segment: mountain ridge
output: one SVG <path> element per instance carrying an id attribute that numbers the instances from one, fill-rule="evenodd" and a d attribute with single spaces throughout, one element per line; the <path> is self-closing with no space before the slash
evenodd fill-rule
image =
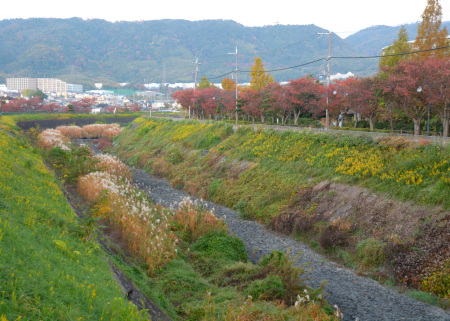
<path id="1" fill-rule="evenodd" d="M 394 26 L 378 25 L 363 29 L 345 38 L 348 43 L 356 49 L 367 55 L 379 55 L 384 47 L 392 44 L 395 39 L 397 39 L 399 30 L 403 25 Z M 417 28 L 420 22 L 414 22 L 416 23 L 404 24 L 409 40 L 414 40 L 417 35 Z M 443 21 L 441 25 L 441 29 L 445 27 L 450 31 L 450 21 Z"/>
<path id="2" fill-rule="evenodd" d="M 260 27 L 247 27 L 232 20 L 209 20 L 193 21 L 178 19 L 168 19 L 130 22 L 126 21 L 111 22 L 100 19 L 85 20 L 75 17 L 67 19 L 50 18 L 10 19 L 0 21 L 0 82 L 6 77 L 56 77 L 71 83 L 82 83 L 89 89 L 96 82 L 111 84 L 126 82 L 133 83 L 194 82 L 194 61 L 198 58 L 201 64 L 198 77 L 206 76 L 214 82 L 221 82 L 220 76 L 235 70 L 235 57 L 229 55 L 238 47 L 239 82 L 249 82 L 248 72 L 256 57 L 261 57 L 266 70 L 283 69 L 272 73 L 276 81 L 286 81 L 310 74 L 316 76 L 325 70 L 328 53 L 328 37 L 318 37 L 318 33 L 328 31 L 315 25 L 271 25 Z M 374 26 L 360 31 L 344 39 L 332 33 L 332 56 L 360 56 L 377 55 L 384 46 L 391 44 L 396 37 L 400 27 Z M 377 73 L 378 59 L 331 59 L 331 74 L 350 72 L 361 77 Z M 418 23 L 406 26 L 412 40 Z M 319 59 L 323 59 L 316 63 L 294 68 L 289 67 L 305 64 Z M 450 28 L 450 21 L 442 23 Z"/>
<path id="3" fill-rule="evenodd" d="M 199 76 L 216 77 L 235 70 L 235 58 L 229 55 L 238 46 L 238 65 L 240 70 L 249 70 L 256 56 L 261 57 L 267 70 L 289 67 L 328 57 L 328 39 L 318 39 L 317 33 L 326 31 L 314 25 L 278 25 L 259 27 L 246 27 L 231 20 L 213 20 L 193 21 L 173 19 L 133 22 L 110 22 L 99 19 L 84 20 L 80 18 L 61 19 L 51 18 L 34 18 L 32 19 L 13 19 L 0 21 L 0 71 L 3 77 L 9 76 L 58 77 L 66 81 L 77 83 L 110 82 L 193 82 L 194 67 L 193 63 L 197 56 L 201 63 Z M 317 74 L 326 68 L 326 60 L 319 63 L 274 73 L 275 80 L 282 81 L 298 78 L 306 74 Z M 367 62 L 334 61 L 332 65 L 332 73 L 345 73 L 355 68 L 366 73 L 370 66 Z M 332 53 L 340 56 L 361 54 L 334 33 L 332 39 Z M 248 73 L 239 73 L 239 81 L 249 81 Z"/>

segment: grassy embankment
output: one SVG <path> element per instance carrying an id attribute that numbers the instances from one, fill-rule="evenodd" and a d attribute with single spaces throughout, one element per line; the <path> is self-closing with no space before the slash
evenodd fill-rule
<path id="1" fill-rule="evenodd" d="M 99 220 L 109 227 L 105 230 L 106 240 L 118 255 L 109 255 L 111 259 L 156 303 L 174 320 L 277 320 L 281 318 L 287 320 L 327 320 L 334 319 L 325 313 L 335 313 L 322 299 L 320 289 L 314 290 L 306 288 L 302 276 L 303 268 L 293 266 L 292 262 L 284 253 L 274 252 L 256 265 L 248 264 L 244 244 L 240 240 L 226 234 L 226 226 L 210 212 L 186 200 L 178 211 L 173 211 L 153 205 L 149 199 L 130 184 L 131 176 L 127 167 L 115 158 L 107 155 L 93 157 L 86 147 L 70 148 L 67 136 L 79 137 L 87 134 L 95 136 L 93 124 L 82 128 L 75 126 L 64 126 L 56 130 L 46 130 L 39 135 L 39 144 L 47 151 L 43 154 L 53 166 L 58 175 L 76 189 L 91 209 L 92 221 Z"/>
<path id="2" fill-rule="evenodd" d="M 118 136 L 114 152 L 129 163 L 146 169 L 152 173 L 167 178 L 172 184 L 202 198 L 206 198 L 238 210 L 244 218 L 251 218 L 266 223 L 274 222 L 279 215 L 292 209 L 304 192 L 322 181 L 358 185 L 400 201 L 410 201 L 414 204 L 429 207 L 440 206 L 447 212 L 450 208 L 450 148 L 425 144 L 415 146 L 400 139 L 375 142 L 369 137 L 363 136 L 355 137 L 305 133 L 264 131 L 254 132 L 250 129 L 240 129 L 234 134 L 230 126 L 222 123 L 200 124 L 194 121 L 172 122 L 173 121 L 140 118 Z M 390 263 L 388 257 L 394 261 L 399 252 L 411 252 L 411 248 L 419 246 L 413 239 L 421 239 L 422 226 L 417 226 L 416 234 L 408 236 L 414 241 L 390 238 L 381 231 L 364 234 L 363 226 L 357 226 L 351 221 L 344 221 L 334 226 L 332 221 L 312 221 L 312 232 L 298 234 L 312 236 L 313 244 L 317 244 L 321 236 L 332 231 L 342 232 L 345 243 L 324 242 L 323 250 L 333 256 L 341 245 L 351 243 L 349 248 L 344 248 L 344 255 L 352 265 L 375 267 Z M 433 266 L 422 267 L 420 277 L 413 285 L 448 298 L 448 275 L 449 257 L 441 247 L 438 254 L 440 264 Z M 298 209 L 303 213 L 300 219 L 307 220 L 315 216 L 315 204 L 308 204 L 307 208 Z M 431 209 L 428 219 L 424 216 L 423 224 L 430 222 L 439 227 L 446 222 L 435 220 Z M 365 259 L 375 255 L 375 261 Z"/>
<path id="3" fill-rule="evenodd" d="M 45 167 L 38 152 L 27 143 L 10 117 L 3 117 L 0 121 L 0 299 L 0 319 L 5 320 L 110 320 L 141 320 L 142 316 L 133 305 L 124 298 L 121 290 L 112 275 L 104 254 L 95 242 L 85 238 L 85 230 L 64 196 L 54 176 Z"/>

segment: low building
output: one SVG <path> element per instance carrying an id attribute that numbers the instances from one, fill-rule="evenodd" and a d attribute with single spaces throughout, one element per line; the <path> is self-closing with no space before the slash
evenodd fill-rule
<path id="1" fill-rule="evenodd" d="M 75 84 L 67 84 L 67 91 L 73 93 L 82 93 L 83 91 L 83 85 Z"/>

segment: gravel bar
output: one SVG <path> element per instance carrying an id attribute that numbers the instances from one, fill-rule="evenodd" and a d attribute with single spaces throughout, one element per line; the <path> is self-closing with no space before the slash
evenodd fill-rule
<path id="1" fill-rule="evenodd" d="M 270 253 L 274 250 L 280 250 L 285 251 L 289 249 L 292 256 L 301 253 L 295 264 L 310 263 L 313 268 L 308 276 L 311 287 L 318 287 L 321 280 L 326 280 L 325 292 L 330 305 L 338 305 L 344 315 L 344 320 L 377 321 L 394 321 L 398 320 L 425 321 L 450 321 L 450 314 L 440 308 L 417 301 L 392 289 L 383 286 L 369 278 L 356 275 L 353 270 L 339 266 L 335 263 L 329 261 L 302 243 L 283 235 L 276 234 L 257 222 L 242 220 L 236 211 L 227 208 L 204 200 L 205 205 L 210 209 L 214 208 L 216 216 L 222 218 L 228 225 L 230 232 L 244 241 L 250 260 L 256 264 L 262 256 Z M 143 170 L 133 169 L 135 184 L 149 195 L 154 202 L 166 207 L 175 207 L 184 197 L 196 198 L 182 191 L 172 188 L 167 181 L 155 178 Z"/>

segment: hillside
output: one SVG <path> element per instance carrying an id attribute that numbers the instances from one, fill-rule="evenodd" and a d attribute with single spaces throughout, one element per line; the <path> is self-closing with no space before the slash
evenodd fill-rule
<path id="1" fill-rule="evenodd" d="M 346 38 L 345 41 L 359 51 L 367 55 L 376 55 L 380 54 L 382 48 L 391 44 L 397 38 L 401 25 L 393 27 L 384 25 L 380 25 L 364 29 Z M 417 35 L 417 27 L 419 22 L 411 24 L 406 24 L 405 26 L 410 40 L 414 40 Z M 449 31 L 450 27 L 450 21 L 442 22 L 441 28 L 446 26 Z"/>
<path id="2" fill-rule="evenodd" d="M 144 79 L 148 82 L 192 82 L 194 70 L 193 62 L 198 55 L 200 66 L 200 76 L 205 75 L 210 78 L 232 71 L 235 67 L 235 58 L 229 54 L 238 46 L 239 54 L 239 69 L 249 70 L 255 56 L 261 57 L 267 70 L 297 65 L 321 58 L 327 57 L 328 51 L 328 42 L 326 37 L 319 38 L 317 33 L 326 31 L 314 25 L 280 25 L 260 27 L 246 27 L 233 21 L 209 20 L 192 22 L 184 20 L 165 20 L 134 22 L 109 22 L 102 20 L 83 20 L 79 18 L 63 19 L 14 19 L 0 21 L 0 77 L 12 76 L 57 77 L 69 82 L 81 83 L 92 86 L 94 81 L 106 83 L 123 82 L 142 83 Z M 326 61 L 307 66 L 274 73 L 275 80 L 286 81 L 310 73 L 316 75 L 326 68 Z M 373 63 L 365 60 L 358 61 L 336 60 L 332 63 L 332 73 L 351 71 L 362 75 L 367 74 Z M 336 35 L 332 35 L 332 55 L 341 56 L 361 55 L 362 54 Z M 239 80 L 244 81 L 249 80 L 248 73 L 240 73 Z"/>

